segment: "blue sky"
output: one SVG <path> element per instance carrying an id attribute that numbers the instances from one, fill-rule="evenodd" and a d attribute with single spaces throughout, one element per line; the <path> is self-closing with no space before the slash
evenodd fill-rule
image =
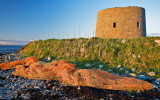
<path id="1" fill-rule="evenodd" d="M 96 25 L 97 12 L 103 9 L 115 7 L 137 6 L 144 7 L 146 10 L 146 15 L 147 33 L 148 35 L 152 33 L 160 33 L 160 19 L 159 21 L 160 15 L 159 11 L 160 9 L 160 0 L 0 0 L 0 44 L 25 44 L 29 42 L 29 41 L 42 39 L 57 38 L 63 38 L 86 37 L 92 37 L 94 31 L 95 33 Z"/>

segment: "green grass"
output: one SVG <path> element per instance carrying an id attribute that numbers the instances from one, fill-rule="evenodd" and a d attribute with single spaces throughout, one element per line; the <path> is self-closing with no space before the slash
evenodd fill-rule
<path id="1" fill-rule="evenodd" d="M 86 39 L 88 38 L 68 39 L 52 39 L 35 41 L 30 44 L 23 50 L 24 54 L 24 57 L 33 56 L 38 57 L 36 58 L 43 59 L 49 57 L 56 60 L 66 60 L 70 62 L 75 63 L 76 61 L 77 67 L 82 68 L 89 68 L 84 66 L 84 65 L 88 63 L 92 64 L 91 68 L 100 68 L 97 66 L 101 64 L 104 65 L 103 71 L 104 70 L 108 70 L 106 69 L 113 68 L 113 70 L 115 66 L 121 65 L 125 68 L 128 69 L 137 68 L 137 72 L 147 72 L 152 71 L 156 72 L 156 73 L 158 77 L 160 76 L 160 72 L 158 71 L 160 67 L 160 46 L 153 41 L 156 40 L 160 40 L 160 37 L 144 37 L 146 38 L 132 39 L 126 39 L 126 42 L 123 44 L 121 41 L 124 39 L 106 39 L 94 38 Z M 135 59 L 132 54 L 136 55 Z"/>

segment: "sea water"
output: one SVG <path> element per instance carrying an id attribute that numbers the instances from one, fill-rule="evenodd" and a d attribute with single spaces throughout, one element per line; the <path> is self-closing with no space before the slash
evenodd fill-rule
<path id="1" fill-rule="evenodd" d="M 0 54 L 5 54 L 12 53 L 18 50 L 24 46 L 22 45 L 0 45 Z"/>

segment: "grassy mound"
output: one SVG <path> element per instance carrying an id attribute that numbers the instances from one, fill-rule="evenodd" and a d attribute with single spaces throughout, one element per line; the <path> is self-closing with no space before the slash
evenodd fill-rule
<path id="1" fill-rule="evenodd" d="M 24 55 L 25 57 L 34 56 L 40 59 L 43 59 L 49 57 L 56 60 L 66 60 L 73 63 L 77 62 L 76 63 L 77 67 L 83 68 L 87 68 L 89 67 L 83 66 L 88 63 L 92 65 L 89 68 L 99 68 L 100 63 L 103 67 L 104 65 L 103 70 L 108 70 L 106 69 L 112 68 L 112 70 L 116 70 L 116 66 L 120 65 L 127 69 L 137 68 L 137 72 L 147 72 L 152 71 L 156 72 L 157 77 L 160 77 L 160 71 L 159 73 L 160 67 L 160 47 L 156 42 L 155 44 L 155 40 L 160 40 L 160 37 L 145 37 L 147 38 L 131 39 L 106 39 L 94 38 L 86 39 L 88 38 L 68 39 L 52 39 L 35 41 L 31 43 L 23 49 Z"/>

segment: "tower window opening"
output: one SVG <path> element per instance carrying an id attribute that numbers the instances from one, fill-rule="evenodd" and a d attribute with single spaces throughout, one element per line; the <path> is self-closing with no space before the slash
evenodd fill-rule
<path id="1" fill-rule="evenodd" d="M 140 25 L 139 24 L 141 23 L 137 22 L 137 27 L 139 28 Z"/>
<path id="2" fill-rule="evenodd" d="M 114 21 L 113 26 L 114 29 L 116 27 L 116 23 Z"/>

